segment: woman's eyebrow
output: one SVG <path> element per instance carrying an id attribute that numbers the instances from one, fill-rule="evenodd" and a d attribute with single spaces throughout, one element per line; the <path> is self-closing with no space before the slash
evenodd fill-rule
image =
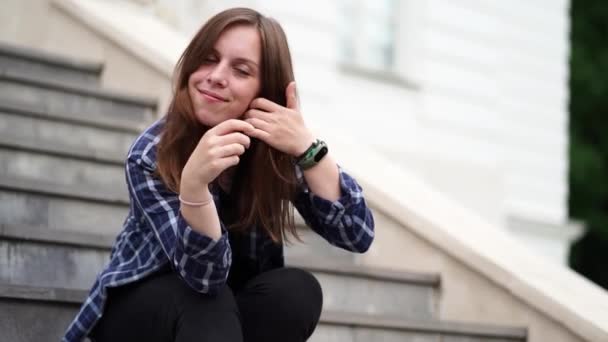
<path id="1" fill-rule="evenodd" d="M 253 61 L 253 60 L 241 57 L 239 57 L 234 59 L 235 62 L 238 63 L 250 64 L 255 67 L 258 67 L 258 64 Z"/>
<path id="2" fill-rule="evenodd" d="M 249 64 L 257 68 L 259 67 L 257 63 L 250 59 L 243 57 L 238 57 L 233 59 L 233 61 L 237 63 Z M 222 55 L 219 51 L 214 48 L 213 50 L 212 48 L 212 54 L 213 54 L 219 58 L 223 57 L 222 56 Z"/>

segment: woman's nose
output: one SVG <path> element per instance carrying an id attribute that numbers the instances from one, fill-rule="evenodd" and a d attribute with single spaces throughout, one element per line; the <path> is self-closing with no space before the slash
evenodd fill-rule
<path id="1" fill-rule="evenodd" d="M 226 87 L 227 85 L 227 78 L 226 74 L 227 68 L 221 63 L 219 63 L 215 65 L 215 66 L 209 73 L 207 79 L 208 82 L 213 85 L 217 85 L 222 87 Z"/>

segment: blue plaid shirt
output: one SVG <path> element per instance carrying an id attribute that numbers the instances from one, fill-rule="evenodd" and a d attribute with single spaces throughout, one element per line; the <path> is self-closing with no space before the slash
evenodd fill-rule
<path id="1" fill-rule="evenodd" d="M 216 241 L 193 230 L 184 219 L 179 210 L 180 205 L 177 194 L 167 189 L 154 174 L 156 167 L 156 146 L 160 140 L 159 133 L 165 120 L 161 119 L 144 131 L 135 141 L 128 153 L 126 163 L 126 177 L 130 199 L 130 208 L 122 230 L 116 240 L 111 252 L 110 262 L 98 276 L 74 321 L 70 324 L 62 341 L 82 341 L 89 333 L 102 315 L 109 288 L 116 287 L 137 281 L 168 265 L 195 291 L 212 295 L 227 282 L 233 255 L 229 234 L 222 222 L 222 236 Z M 346 173 L 340 168 L 341 199 L 333 202 L 321 198 L 309 191 L 301 171 L 297 167 L 298 191 L 294 205 L 309 227 L 333 245 L 354 252 L 365 252 L 372 243 L 374 235 L 374 223 L 372 215 L 364 200 L 361 187 Z M 265 265 L 259 268 L 258 272 L 283 266 L 282 245 L 275 245 L 264 232 L 253 227 L 244 237 L 251 243 L 239 243 L 237 253 L 255 260 L 264 260 Z M 212 191 L 216 204 L 220 210 L 219 193 Z"/>

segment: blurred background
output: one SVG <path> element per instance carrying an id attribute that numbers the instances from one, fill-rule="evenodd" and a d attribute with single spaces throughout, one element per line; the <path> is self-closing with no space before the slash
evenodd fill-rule
<path id="1" fill-rule="evenodd" d="M 65 252 L 74 264 L 90 262 L 88 271 L 71 269 L 35 282 L 83 273 L 78 290 L 86 289 L 124 219 L 124 180 L 120 164 L 135 134 L 164 113 L 170 99 L 173 67 L 189 40 L 209 17 L 234 5 L 252 7 L 280 21 L 288 37 L 306 124 L 328 139 L 339 160 L 361 180 L 377 213 L 377 241 L 365 256 L 347 256 L 320 246 L 313 254 L 367 267 L 433 273 L 442 281 L 429 305 L 438 310 L 435 318 L 520 326 L 508 338 L 536 341 L 599 341 L 608 338 L 608 298 L 605 291 L 570 272 L 570 268 L 606 290 L 608 283 L 608 2 L 600 0 L 479 1 L 475 0 L 335 0 L 331 1 L 227 0 L 2 0 L 0 15 L 0 79 L 1 177 L 0 212 L 4 240 L 39 239 L 40 227 L 86 235 L 59 235 L 42 239 L 105 250 L 95 257 Z M 55 254 L 39 246 L 17 258 L 11 241 L 0 256 L 0 282 L 20 283 L 20 268 Z M 68 70 L 83 69 L 95 80 L 66 85 L 60 80 Z M 45 65 L 60 65 L 61 75 L 28 63 L 50 53 Z M 32 196 L 37 193 L 68 198 L 60 202 Z M 21 115 L 60 123 L 18 121 Z M 73 159 L 90 161 L 84 155 L 94 156 L 95 165 L 78 165 Z M 371 303 L 363 311 L 376 314 L 382 305 Z M 309 251 L 295 247 L 292 255 L 307 258 Z M 63 91 L 78 94 L 78 99 L 59 99 Z M 43 214 L 31 214 L 32 202 Z M 101 105 L 86 96 L 110 101 Z M 126 113 L 141 105 L 136 114 Z"/>

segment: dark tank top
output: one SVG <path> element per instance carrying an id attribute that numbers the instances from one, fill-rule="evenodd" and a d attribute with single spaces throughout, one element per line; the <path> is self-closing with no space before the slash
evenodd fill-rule
<path id="1" fill-rule="evenodd" d="M 232 253 L 232 261 L 228 276 L 227 283 L 234 292 L 238 292 L 246 283 L 250 279 L 262 272 L 260 262 L 246 253 L 251 250 L 251 236 L 240 231 L 236 231 L 233 229 L 228 229 L 228 235 Z M 218 191 L 220 200 L 219 217 L 227 228 L 236 221 L 236 210 L 229 194 L 221 190 Z"/>

